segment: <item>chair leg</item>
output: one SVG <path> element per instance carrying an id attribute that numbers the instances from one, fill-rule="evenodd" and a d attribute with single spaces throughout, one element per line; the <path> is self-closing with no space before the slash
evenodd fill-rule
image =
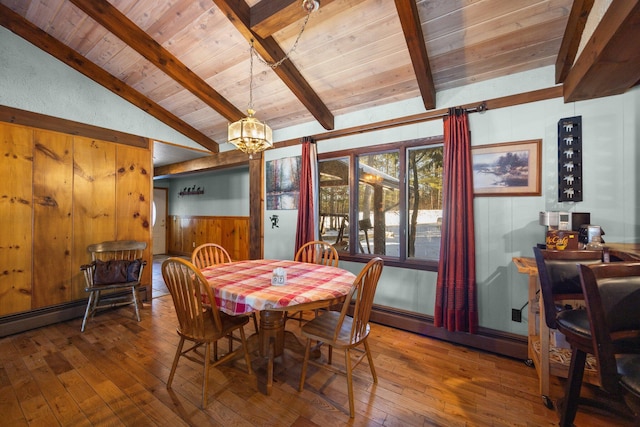
<path id="1" fill-rule="evenodd" d="M 355 413 L 354 404 L 353 391 L 352 368 L 350 350 L 347 348 L 344 353 L 345 353 L 345 365 L 346 371 L 348 392 L 349 404 L 350 418 L 354 418 Z"/>
<path id="2" fill-rule="evenodd" d="M 309 357 L 310 355 L 311 341 L 312 340 L 308 339 L 307 340 L 304 357 L 301 372 L 301 374 L 299 386 L 299 392 L 303 391 Z"/>
<path id="3" fill-rule="evenodd" d="M 571 427 L 573 423 L 577 411 L 583 377 L 586 358 L 586 353 L 583 351 L 573 347 L 568 377 L 565 389 L 565 394 L 563 403 L 561 407 L 560 427 Z"/>
<path id="4" fill-rule="evenodd" d="M 132 287 L 132 293 L 133 303 L 135 308 L 135 312 L 137 320 L 139 323 L 141 321 L 139 309 L 139 304 L 141 304 L 141 302 L 139 302 L 139 298 L 137 289 L 136 287 Z"/>
<path id="5" fill-rule="evenodd" d="M 211 357 L 210 350 L 211 349 L 210 345 L 206 344 L 205 349 L 204 368 L 203 375 L 202 398 L 202 409 L 206 409 L 207 404 L 208 384 L 209 375 L 210 357 Z"/>
<path id="6" fill-rule="evenodd" d="M 247 366 L 248 374 L 252 374 L 251 360 L 250 357 L 247 342 L 243 326 L 242 328 L 241 326 L 240 331 L 241 340 L 245 356 L 245 360 L 247 364 Z"/>
<path id="7" fill-rule="evenodd" d="M 260 332 L 259 331 L 258 323 L 257 318 L 257 316 L 255 312 L 252 312 L 251 314 L 251 318 L 252 317 L 255 330 L 256 333 Z"/>
<path id="8" fill-rule="evenodd" d="M 374 383 L 377 383 L 377 377 L 373 362 L 373 360 L 370 349 L 367 338 L 363 341 L 368 361 L 372 375 Z"/>
<path id="9" fill-rule="evenodd" d="M 184 342 L 185 341 L 183 337 L 181 337 L 178 345 L 170 373 L 167 383 L 167 389 L 171 389 L 171 385 L 180 356 L 183 348 Z"/>
<path id="10" fill-rule="evenodd" d="M 94 291 L 94 296 L 90 314 L 90 316 L 88 317 L 92 318 L 95 314 L 96 313 L 100 298 L 101 298 L 101 291 L 97 290 L 98 291 Z"/>
<path id="11" fill-rule="evenodd" d="M 94 295 L 94 291 L 91 291 L 88 300 L 87 305 L 81 327 L 81 332 L 85 331 L 86 324 L 89 316 L 92 311 L 92 307 L 93 301 L 95 297 Z"/>

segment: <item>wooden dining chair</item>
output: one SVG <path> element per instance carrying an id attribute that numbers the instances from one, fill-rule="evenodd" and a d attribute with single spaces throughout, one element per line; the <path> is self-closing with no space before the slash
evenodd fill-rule
<path id="1" fill-rule="evenodd" d="M 206 408 L 207 403 L 209 368 L 217 366 L 235 357 L 243 351 L 248 373 L 252 373 L 251 364 L 244 327 L 249 321 L 248 316 L 231 316 L 219 311 L 216 305 L 212 289 L 198 268 L 185 259 L 171 257 L 162 263 L 162 274 L 166 285 L 172 297 L 178 321 L 177 332 L 180 338 L 167 383 L 167 389 L 170 389 L 180 357 L 184 357 L 203 364 L 202 409 Z M 223 357 L 212 360 L 210 349 L 212 344 L 225 337 L 233 341 L 240 341 L 242 346 L 233 351 L 232 349 Z M 202 346 L 205 348 L 204 357 L 192 351 Z M 204 306 L 203 301 L 203 295 L 207 295 L 208 301 L 214 303 Z M 193 344 L 188 349 L 182 350 L 186 340 Z M 233 331 L 239 331 L 240 339 L 233 335 Z"/>
<path id="2" fill-rule="evenodd" d="M 310 241 L 301 246 L 295 254 L 294 261 L 310 263 L 314 264 L 338 267 L 339 263 L 339 256 L 337 251 L 333 245 L 325 241 Z M 289 319 L 294 319 L 298 320 L 300 327 L 304 319 L 304 311 L 299 311 L 291 313 L 285 313 L 285 322 Z M 314 310 L 316 317 L 319 310 Z"/>
<path id="3" fill-rule="evenodd" d="M 593 345 L 599 370 L 600 386 L 613 400 L 608 406 L 612 408 L 625 400 L 633 415 L 636 425 L 640 425 L 640 316 L 638 312 L 640 305 L 640 263 L 615 262 L 617 263 L 597 265 L 579 265 L 579 272 L 589 318 Z"/>
<path id="4" fill-rule="evenodd" d="M 195 248 L 191 256 L 192 263 L 200 270 L 207 267 L 223 263 L 228 263 L 232 261 L 230 255 L 223 246 L 213 243 L 205 243 Z M 259 331 L 257 318 L 255 313 L 249 314 L 253 321 L 253 323 L 256 333 Z"/>
<path id="5" fill-rule="evenodd" d="M 349 410 L 351 419 L 355 416 L 353 389 L 352 371 L 366 356 L 374 383 L 378 382 L 369 345 L 367 340 L 370 330 L 369 320 L 377 284 L 383 268 L 383 260 L 377 257 L 370 260 L 356 278 L 340 312 L 326 311 L 303 325 L 300 332 L 307 340 L 299 387 L 299 391 L 303 391 L 307 369 L 309 363 L 328 369 L 339 374 L 346 375 L 349 401 Z M 318 348 L 323 344 L 328 344 L 328 358 L 326 364 L 322 364 L 310 359 L 312 340 L 318 342 Z M 335 368 L 331 365 L 333 348 L 344 350 L 345 360 L 345 370 Z M 358 356 L 352 364 L 351 350 L 359 351 Z M 353 303 L 352 315 L 348 314 Z"/>
<path id="6" fill-rule="evenodd" d="M 213 243 L 207 243 L 200 245 L 193 250 L 191 257 L 191 261 L 198 269 L 202 269 L 208 266 L 231 262 L 231 257 L 223 246 Z"/>
<path id="7" fill-rule="evenodd" d="M 99 309 L 133 304 L 135 308 L 135 316 L 140 322 L 140 309 L 143 304 L 139 297 L 138 292 L 143 271 L 146 261 L 142 259 L 143 253 L 147 246 L 146 242 L 130 240 L 122 240 L 118 241 L 107 241 L 90 245 L 86 248 L 91 257 L 91 263 L 80 266 L 85 280 L 85 290 L 89 295 L 85 312 L 80 331 L 84 332 L 88 320 L 93 317 Z M 118 291 L 130 291 L 130 297 L 118 293 Z"/>
<path id="8" fill-rule="evenodd" d="M 322 265 L 338 267 L 339 263 L 339 256 L 337 250 L 329 243 L 325 241 L 310 241 L 300 247 L 296 253 L 294 259 L 294 261 L 304 262 Z"/>

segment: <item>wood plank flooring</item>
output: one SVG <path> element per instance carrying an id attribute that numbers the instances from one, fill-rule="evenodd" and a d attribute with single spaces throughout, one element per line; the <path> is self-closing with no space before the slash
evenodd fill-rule
<path id="1" fill-rule="evenodd" d="M 202 366 L 184 359 L 180 361 L 171 391 L 165 388 L 178 339 L 171 298 L 167 295 L 155 298 L 142 309 L 142 322 L 136 322 L 130 306 L 100 313 L 88 324 L 85 334 L 80 332 L 81 318 L 0 339 L 0 425 L 5 426 L 277 426 L 328 426 L 351 425 L 384 426 L 556 426 L 559 418 L 555 411 L 546 409 L 541 402 L 535 370 L 521 362 L 374 324 L 370 340 L 379 382 L 373 385 L 366 361 L 356 369 L 354 381 L 356 418 L 349 419 L 345 378 L 310 365 L 304 392 L 298 393 L 301 356 L 288 352 L 276 362 L 274 389 L 271 396 L 265 396 L 265 362 L 253 354 L 254 375 L 248 375 L 242 358 L 211 371 L 209 405 L 204 411 L 201 407 Z M 633 423 L 581 406 L 575 426 L 625 426 Z M 552 398 L 562 396 L 561 383 L 554 378 Z M 334 364 L 342 365 L 341 352 L 334 352 Z M 289 321 L 286 329 L 296 332 L 297 322 Z"/>

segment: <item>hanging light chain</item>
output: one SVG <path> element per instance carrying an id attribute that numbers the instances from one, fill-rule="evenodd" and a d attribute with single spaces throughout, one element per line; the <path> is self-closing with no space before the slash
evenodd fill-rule
<path id="1" fill-rule="evenodd" d="M 255 40 L 251 39 L 250 50 L 250 86 L 249 103 L 248 108 L 249 110 L 253 110 L 253 77 L 254 55 L 254 41 Z M 249 114 L 252 115 L 251 111 Z"/>
<path id="2" fill-rule="evenodd" d="M 261 62 L 266 65 L 273 69 L 274 69 L 281 65 L 296 49 L 301 36 L 304 31 L 307 24 L 312 11 L 310 10 L 307 14 L 303 24 L 299 33 L 298 34 L 294 43 L 288 52 L 279 60 L 273 63 L 267 61 L 263 59 L 260 55 L 256 54 L 256 55 Z M 253 44 L 253 39 L 251 45 L 252 52 L 255 50 Z"/>

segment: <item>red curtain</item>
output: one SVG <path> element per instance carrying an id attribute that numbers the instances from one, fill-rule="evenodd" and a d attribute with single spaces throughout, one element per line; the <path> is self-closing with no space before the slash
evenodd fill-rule
<path id="1" fill-rule="evenodd" d="M 317 161 L 317 157 L 314 140 L 306 136 L 302 141 L 302 148 L 300 178 L 300 186 L 297 225 L 294 255 L 302 245 L 310 241 L 316 240 L 316 231 L 317 229 L 314 212 L 316 200 L 315 194 L 317 190 L 314 185 L 315 166 Z"/>
<path id="2" fill-rule="evenodd" d="M 478 323 L 474 233 L 473 189 L 470 135 L 468 127 L 468 116 L 465 110 L 452 108 L 444 119 L 444 144 L 443 213 L 440 254 L 437 282 L 434 323 L 438 327 L 443 327 L 450 331 L 477 333 Z"/>

